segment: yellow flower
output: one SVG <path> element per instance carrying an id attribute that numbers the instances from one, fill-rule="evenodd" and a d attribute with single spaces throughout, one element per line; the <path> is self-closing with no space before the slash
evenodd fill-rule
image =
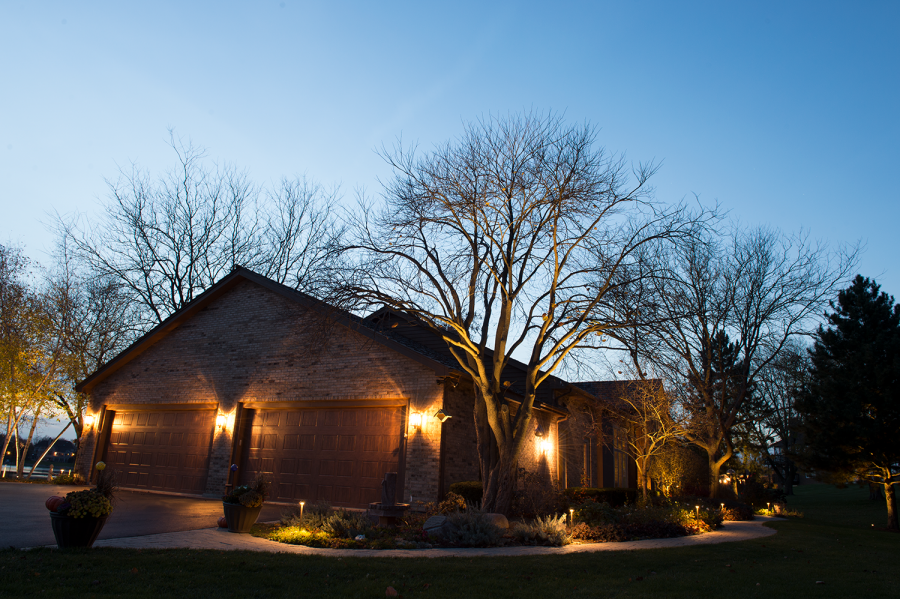
<path id="1" fill-rule="evenodd" d="M 105 469 L 107 467 L 106 466 L 105 462 L 101 461 L 96 464 L 96 468 L 101 471 Z"/>

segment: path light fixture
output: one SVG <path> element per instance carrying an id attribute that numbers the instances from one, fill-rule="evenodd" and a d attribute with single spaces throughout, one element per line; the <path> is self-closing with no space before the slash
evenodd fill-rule
<path id="1" fill-rule="evenodd" d="M 302 528 L 303 518 L 303 512 L 305 504 L 305 501 L 301 501 L 299 502 L 300 510 L 300 524 Z"/>
<path id="2" fill-rule="evenodd" d="M 574 525 L 574 511 L 576 511 L 572 508 L 570 508 L 569 511 L 570 515 L 569 524 L 570 526 Z"/>
<path id="3" fill-rule="evenodd" d="M 699 520 L 699 510 L 700 506 L 698 505 L 695 506 L 697 517 Z"/>

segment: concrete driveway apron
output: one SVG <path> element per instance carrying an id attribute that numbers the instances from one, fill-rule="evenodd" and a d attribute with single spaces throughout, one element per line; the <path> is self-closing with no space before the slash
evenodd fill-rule
<path id="1" fill-rule="evenodd" d="M 114 504 L 114 510 L 101 533 L 98 539 L 112 539 L 201 529 L 215 526 L 219 517 L 223 515 L 222 502 L 217 499 L 166 495 L 132 491 L 119 491 Z M 30 547 L 55 544 L 48 511 L 44 504 L 46 499 L 53 495 L 65 496 L 68 492 L 88 487 L 2 482 L 0 486 L 0 511 L 7 516 L 4 526 L 0 528 L 0 547 Z M 266 505 L 260 515 L 260 521 L 277 520 L 285 507 Z"/>

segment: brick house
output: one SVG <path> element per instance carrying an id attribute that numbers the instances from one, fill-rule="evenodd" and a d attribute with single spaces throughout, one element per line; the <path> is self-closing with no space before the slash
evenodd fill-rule
<path id="1" fill-rule="evenodd" d="M 438 337 L 402 315 L 385 309 L 361 319 L 240 267 L 148 333 L 76 387 L 90 396 L 89 411 L 96 419 L 84 437 L 75 471 L 88 475 L 94 462 L 102 459 L 119 472 L 121 487 L 156 492 L 219 496 L 227 486 L 247 482 L 263 471 L 274 481 L 271 501 L 286 503 L 324 499 L 337 506 L 362 507 L 379 499 L 384 472 L 398 472 L 398 498 L 428 501 L 439 500 L 454 481 L 479 480 L 472 386 Z M 567 418 L 566 397 L 593 398 L 589 392 L 553 376 L 542 385 L 535 403 L 535 435 L 523 455 L 521 468 L 546 471 L 551 480 L 565 484 L 565 474 L 579 464 L 560 448 L 559 423 Z M 503 377 L 510 379 L 509 402 L 514 411 L 524 375 L 522 365 L 513 362 Z M 442 422 L 435 415 L 441 410 L 450 417 Z M 238 464 L 237 473 L 229 474 L 230 464 Z"/>

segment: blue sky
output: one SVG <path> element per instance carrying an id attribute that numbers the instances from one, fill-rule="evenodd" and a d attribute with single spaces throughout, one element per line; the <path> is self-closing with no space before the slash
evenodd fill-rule
<path id="1" fill-rule="evenodd" d="M 654 181 L 659 199 L 674 200 L 698 194 L 704 202 L 718 201 L 745 225 L 766 224 L 793 233 L 804 227 L 815 238 L 835 244 L 861 241 L 867 245 L 858 270 L 879 280 L 887 292 L 900 296 L 895 229 L 900 221 L 900 193 L 894 179 L 900 159 L 900 2 L 452 2 L 203 2 L 3 2 L 0 6 L 0 159 L 0 241 L 19 243 L 40 262 L 53 241 L 42 225 L 50 211 L 95 213 L 119 167 L 133 161 L 157 174 L 173 163 L 166 129 L 207 148 L 210 156 L 245 168 L 257 182 L 304 174 L 328 186 L 339 184 L 348 201 L 360 186 L 375 194 L 390 172 L 374 149 L 399 137 L 427 149 L 460 133 L 461 123 L 489 113 L 554 110 L 601 127 L 600 142 L 636 161 L 657 160 L 664 164 Z"/>
<path id="2" fill-rule="evenodd" d="M 654 182 L 661 200 L 699 195 L 706 202 L 718 201 L 744 224 L 769 224 L 791 232 L 807 228 L 813 237 L 835 243 L 863 240 L 867 246 L 859 270 L 880 280 L 885 290 L 900 296 L 900 279 L 893 233 L 900 216 L 900 194 L 891 175 L 899 161 L 900 2 L 798 2 L 389 3 L 285 2 L 102 3 L 4 2 L 0 7 L 0 58 L 4 92 L 0 97 L 0 175 L 3 210 L 0 239 L 24 244 L 38 261 L 52 241 L 40 223 L 49 211 L 92 213 L 106 193 L 104 178 L 115 178 L 118 166 L 134 161 L 155 173 L 169 167 L 173 157 L 166 145 L 167 127 L 207 148 L 210 156 L 246 168 L 256 180 L 268 181 L 303 173 L 329 186 L 338 183 L 349 200 L 358 186 L 378 192 L 377 178 L 391 175 L 374 149 L 401 136 L 426 148 L 459 134 L 462 122 L 487 114 L 533 109 L 562 111 L 570 121 L 589 121 L 602 128 L 601 143 L 636 160 L 660 159 L 664 165 Z"/>

